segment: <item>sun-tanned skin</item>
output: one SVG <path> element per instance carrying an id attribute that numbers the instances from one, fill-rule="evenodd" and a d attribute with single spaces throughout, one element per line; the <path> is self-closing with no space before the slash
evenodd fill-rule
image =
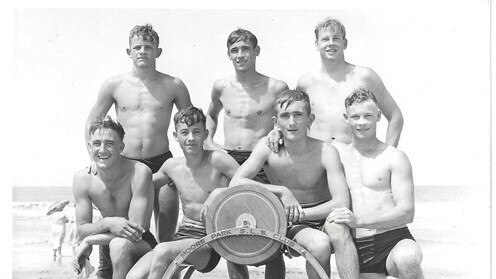
<path id="1" fill-rule="evenodd" d="M 262 138 L 257 144 L 249 158 L 238 170 L 231 181 L 230 186 L 236 186 L 246 184 L 255 184 L 266 188 L 280 198 L 286 210 L 288 221 L 296 224 L 300 222 L 324 220 L 333 208 L 349 207 L 349 196 L 344 174 L 341 168 L 339 154 L 333 146 L 308 136 L 307 132 L 314 119 L 314 115 L 310 113 L 309 104 L 295 97 L 292 101 L 288 96 L 288 101 L 284 101 L 277 106 L 274 124 L 281 130 L 285 144 L 277 154 L 272 152 L 265 144 L 266 139 Z M 327 273 L 330 274 L 331 244 L 336 252 L 336 261 L 341 278 L 358 278 L 358 264 L 356 252 L 348 228 L 343 225 L 323 222 L 324 226 L 322 230 L 307 226 L 295 234 L 292 238 L 310 252 L 318 261 Z M 252 179 L 263 166 L 272 184 L 265 184 L 257 182 Z M 307 274 L 309 278 L 320 278 L 311 265 L 307 262 Z M 298 92 L 300 97 L 307 93 Z M 289 90 L 281 94 L 295 91 Z"/>
<path id="2" fill-rule="evenodd" d="M 126 132 L 125 147 L 122 153 L 126 158 L 141 159 L 151 158 L 169 152 L 169 142 L 167 134 L 174 103 L 179 110 L 192 105 L 187 88 L 180 79 L 160 72 L 156 70 L 156 59 L 161 55 L 162 51 L 158 44 L 158 37 L 147 36 L 137 33 L 130 37 L 127 53 L 132 62 L 132 71 L 112 77 L 106 80 L 101 87 L 97 100 L 88 116 L 85 130 L 86 139 L 89 124 L 96 119 L 106 114 L 114 104 L 118 121 L 122 124 Z M 177 223 L 178 203 L 177 193 L 165 187 L 155 192 L 154 211 L 157 233 L 159 241 L 170 240 L 175 231 L 175 226 L 171 225 Z M 147 31 L 151 33 L 151 25 Z"/>
<path id="3" fill-rule="evenodd" d="M 123 278 L 131 267 L 138 259 L 152 248 L 149 244 L 142 239 L 143 232 L 149 230 L 153 201 L 153 194 L 152 175 L 150 169 L 145 165 L 139 162 L 123 158 L 120 153 L 124 148 L 124 144 L 120 136 L 113 129 L 102 127 L 90 134 L 88 145 L 92 159 L 98 171 L 96 175 L 83 170 L 76 173 L 74 178 L 73 191 L 75 200 L 76 220 L 78 234 L 82 241 L 76 251 L 74 259 L 74 267 L 77 272 L 81 271 L 84 261 L 91 253 L 92 245 L 109 245 L 113 272 L 112 278 Z M 103 219 L 93 223 L 92 218 L 93 205 L 97 206 Z M 99 278 L 107 279 L 109 275 L 98 274 Z"/>
<path id="4" fill-rule="evenodd" d="M 204 227 L 204 218 L 214 197 L 228 186 L 229 181 L 239 166 L 233 158 L 224 152 L 220 151 L 204 150 L 203 143 L 208 134 L 204 123 L 200 122 L 189 125 L 184 121 L 175 125 L 174 138 L 179 142 L 185 157 L 179 158 L 173 158 L 166 161 L 158 172 L 153 177 L 155 187 L 175 187 L 179 193 L 183 212 L 182 226 Z M 198 240 L 194 238 L 187 238 L 160 243 L 154 250 L 143 257 L 128 274 L 127 279 L 146 278 L 161 278 L 172 261 L 181 251 Z M 206 245 L 188 256 L 187 262 L 194 265 L 196 269 L 202 270 L 210 259 L 210 248 Z M 169 183 L 174 180 L 174 184 Z"/>

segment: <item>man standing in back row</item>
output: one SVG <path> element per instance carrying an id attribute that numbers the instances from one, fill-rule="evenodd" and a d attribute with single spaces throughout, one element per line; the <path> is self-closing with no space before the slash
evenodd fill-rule
<path id="1" fill-rule="evenodd" d="M 129 37 L 129 48 L 126 52 L 132 61 L 132 71 L 112 77 L 106 80 L 101 87 L 98 98 L 87 119 L 85 131 L 86 140 L 88 140 L 88 130 L 91 123 L 106 114 L 113 105 L 115 106 L 117 118 L 126 132 L 125 147 L 122 153 L 123 157 L 139 161 L 147 165 L 153 173 L 157 172 L 165 161 L 173 155 L 169 150 L 169 144 L 167 133 L 174 103 L 180 109 L 192 106 L 187 88 L 180 79 L 160 72 L 156 70 L 156 59 L 161 55 L 162 50 L 159 46 L 159 36 L 150 24 L 135 26 L 131 31 Z M 171 187 L 163 187 L 155 191 L 154 198 L 154 212 L 157 235 L 159 242 L 172 239 L 176 228 L 179 202 L 177 193 L 170 191 Z"/>
<path id="2" fill-rule="evenodd" d="M 336 141 L 346 143 L 352 143 L 352 137 L 350 129 L 342 116 L 345 112 L 342 104 L 348 93 L 359 87 L 364 87 L 373 91 L 377 98 L 377 103 L 379 108 L 389 122 L 385 143 L 397 147 L 403 125 L 403 116 L 398 106 L 386 88 L 378 74 L 369 68 L 351 64 L 345 60 L 344 51 L 347 47 L 346 30 L 342 23 L 336 19 L 328 18 L 315 27 L 315 45 L 321 59 L 321 67 L 317 70 L 304 75 L 298 80 L 297 89 L 306 92 L 310 98 L 312 110 L 315 115 L 315 121 L 310 129 L 309 136 L 327 142 Z M 270 142 L 272 150 L 277 150 L 277 143 L 281 135 L 274 132 L 270 133 L 275 136 Z"/>
<path id="3" fill-rule="evenodd" d="M 238 29 L 230 34 L 227 40 L 227 54 L 229 59 L 233 64 L 235 72 L 234 76 L 221 79 L 214 83 L 211 95 L 211 101 L 207 115 L 207 128 L 210 132 L 206 141 L 206 148 L 215 149 L 223 148 L 241 165 L 246 161 L 257 142 L 273 129 L 272 117 L 274 113 L 273 100 L 277 94 L 289 88 L 285 82 L 263 75 L 256 71 L 256 59 L 260 52 L 256 36 L 248 30 Z M 284 262 L 282 256 L 267 265 L 265 278 L 284 278 Z M 213 141 L 217 127 L 219 113 L 224 108 L 224 145 L 221 146 Z M 248 272 L 245 266 L 228 263 L 228 268 L 231 278 L 248 278 Z M 262 168 L 255 178 L 258 182 L 269 183 L 265 172 Z"/>

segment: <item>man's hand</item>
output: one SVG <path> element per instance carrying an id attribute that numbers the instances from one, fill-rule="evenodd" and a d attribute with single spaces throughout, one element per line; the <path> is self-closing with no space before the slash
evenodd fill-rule
<path id="1" fill-rule="evenodd" d="M 280 198 L 283 204 L 287 218 L 288 222 L 297 222 L 299 219 L 304 217 L 303 209 L 302 208 L 296 199 L 293 195 L 290 190 L 285 190 L 287 191 L 284 191 Z"/>
<path id="2" fill-rule="evenodd" d="M 210 193 L 210 194 L 206 201 L 204 203 L 200 213 L 200 221 L 202 221 L 204 222 L 209 209 L 211 204 L 215 198 L 217 196 L 223 191 L 228 188 L 218 188 L 214 190 Z"/>
<path id="3" fill-rule="evenodd" d="M 356 217 L 352 211 L 345 207 L 341 207 L 343 208 L 339 208 L 333 209 L 326 219 L 326 221 L 330 223 L 334 222 L 338 224 L 344 224 L 348 226 L 350 228 L 357 228 L 357 222 Z"/>
<path id="4" fill-rule="evenodd" d="M 75 252 L 73 259 L 72 265 L 74 270 L 77 274 L 81 273 L 85 263 L 85 260 L 88 259 L 92 251 L 92 246 L 83 240 L 78 246 Z"/>
<path id="5" fill-rule="evenodd" d="M 283 143 L 282 135 L 280 131 L 276 129 L 274 129 L 270 131 L 266 138 L 266 144 L 274 153 L 278 153 L 279 147 L 279 145 L 282 145 Z"/>
<path id="6" fill-rule="evenodd" d="M 142 227 L 122 217 L 106 217 L 105 219 L 108 228 L 111 233 L 115 235 L 129 240 L 135 242 L 141 240 L 142 234 L 146 231 Z"/>
<path id="7" fill-rule="evenodd" d="M 90 164 L 87 168 L 87 173 L 90 174 L 96 175 L 98 172 L 96 165 L 97 164 L 93 161 L 92 160 Z"/>

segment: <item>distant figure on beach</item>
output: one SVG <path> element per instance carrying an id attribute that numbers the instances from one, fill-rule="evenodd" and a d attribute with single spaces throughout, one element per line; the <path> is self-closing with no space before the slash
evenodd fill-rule
<path id="1" fill-rule="evenodd" d="M 68 231 L 67 244 L 71 247 L 73 255 L 74 257 L 78 243 L 78 239 L 77 228 L 75 217 L 75 208 L 74 203 L 70 202 L 65 208 L 66 215 L 68 218 L 68 225 L 67 223 Z"/>
<path id="2" fill-rule="evenodd" d="M 208 135 L 205 125 L 206 117 L 200 109 L 191 107 L 177 112 L 174 117 L 175 131 L 173 135 L 183 151 L 185 157 L 168 159 L 153 177 L 155 187 L 175 187 L 180 194 L 183 213 L 183 218 L 178 230 L 172 241 L 160 243 L 150 252 L 139 260 L 127 275 L 126 279 L 147 278 L 162 278 L 166 270 L 176 256 L 187 247 L 206 235 L 204 220 L 206 212 L 214 197 L 228 186 L 229 181 L 239 166 L 235 160 L 223 151 L 204 150 L 203 144 Z M 196 270 L 205 273 L 214 269 L 221 257 L 209 246 L 203 246 L 191 254 L 186 261 L 194 266 Z"/>
<path id="3" fill-rule="evenodd" d="M 149 230 L 153 204 L 153 186 L 151 170 L 143 163 L 125 158 L 120 154 L 124 148 L 124 130 L 122 126 L 107 116 L 93 122 L 89 127 L 89 136 L 88 147 L 91 157 L 97 168 L 97 174 L 90 173 L 85 169 L 79 171 L 75 174 L 73 184 L 73 192 L 75 200 L 77 230 L 81 241 L 76 251 L 73 264 L 75 271 L 80 273 L 92 250 L 92 245 L 100 245 L 100 262 L 97 274 L 98 278 L 124 278 L 131 267 L 140 257 L 155 247 L 157 243 L 155 238 Z M 98 221 L 93 221 L 93 204 L 99 210 L 103 218 Z"/>
<path id="4" fill-rule="evenodd" d="M 126 158 L 140 161 L 146 165 L 155 173 L 167 159 L 172 157 L 169 147 L 167 133 L 174 103 L 179 110 L 191 106 L 189 93 L 183 82 L 178 78 L 156 71 L 156 59 L 161 55 L 162 50 L 159 46 L 159 36 L 150 24 L 135 26 L 130 32 L 127 53 L 132 62 L 132 71 L 109 78 L 102 85 L 96 102 L 91 110 L 87 119 L 85 131 L 86 140 L 88 140 L 88 130 L 91 123 L 97 119 L 105 115 L 114 104 L 118 121 L 122 124 L 127 134 L 124 140 L 125 146 L 122 155 Z M 160 241 L 170 240 L 175 233 L 178 211 L 178 197 L 176 192 L 166 192 L 172 188 L 165 187 L 155 192 L 154 203 L 154 213 L 157 236 Z"/>
<path id="5" fill-rule="evenodd" d="M 347 95 L 356 88 L 361 86 L 372 90 L 376 95 L 379 108 L 389 122 L 385 142 L 390 145 L 397 147 L 403 125 L 403 116 L 398 106 L 386 88 L 378 74 L 369 68 L 351 64 L 345 60 L 344 51 L 347 47 L 346 30 L 342 23 L 336 19 L 328 18 L 317 25 L 314 31 L 316 39 L 315 44 L 317 50 L 320 55 L 321 63 L 320 69 L 304 75 L 298 80 L 297 89 L 307 92 L 311 101 L 312 110 L 315 114 L 315 120 L 309 132 L 309 136 L 316 138 L 329 143 L 335 141 L 346 143 L 352 143 L 352 135 L 350 129 L 342 116 L 345 111 L 342 104 Z M 277 144 L 281 134 L 274 131 L 271 134 L 270 147 L 277 151 Z"/>
<path id="6" fill-rule="evenodd" d="M 275 124 L 282 132 L 284 144 L 276 155 L 266 145 L 266 139 L 262 138 L 254 148 L 252 154 L 238 170 L 230 182 L 230 186 L 236 186 L 246 184 L 255 184 L 266 188 L 280 198 L 286 210 L 287 218 L 290 223 L 286 237 L 291 238 L 311 253 L 330 277 L 330 263 L 331 251 L 335 251 L 336 261 L 338 272 L 341 278 L 359 278 L 357 253 L 349 229 L 346 225 L 326 222 L 326 218 L 333 209 L 343 207 L 347 208 L 350 204 L 349 195 L 344 174 L 342 170 L 338 152 L 333 146 L 322 141 L 310 137 L 306 134 L 314 119 L 310 106 L 308 95 L 304 92 L 297 90 L 288 90 L 277 95 L 274 104 L 276 115 L 273 119 Z M 252 179 L 263 166 L 272 184 L 266 184 L 257 182 Z M 311 265 L 307 262 L 306 269 L 309 278 L 320 278 Z"/>
<path id="7" fill-rule="evenodd" d="M 414 217 L 414 185 L 412 175 L 412 169 L 408 158 L 405 153 L 394 147 L 378 140 L 376 136 L 377 123 L 380 119 L 381 113 L 378 107 L 378 102 L 372 91 L 362 88 L 357 88 L 345 100 L 346 112 L 344 116 L 352 132 L 353 142 L 349 144 L 339 143 L 334 143 L 340 154 L 351 196 L 352 211 L 345 207 L 334 209 L 327 218 L 328 223 L 345 224 L 355 231 L 354 241 L 357 249 L 360 263 L 361 278 L 384 278 L 388 275 L 399 278 L 424 278 L 421 267 L 422 255 L 420 247 L 415 241 L 407 228 L 407 224 L 412 222 Z"/>
<path id="8" fill-rule="evenodd" d="M 249 156 L 253 148 L 260 139 L 273 129 L 272 116 L 274 115 L 273 100 L 278 93 L 288 89 L 285 82 L 260 74 L 256 69 L 256 60 L 261 51 L 257 38 L 252 32 L 242 29 L 237 29 L 230 33 L 227 40 L 227 55 L 234 68 L 235 75 L 215 81 L 211 94 L 211 101 L 207 115 L 207 127 L 209 134 L 205 144 L 207 149 L 224 149 L 241 165 Z M 282 256 L 267 265 L 266 278 L 281 278 L 284 274 L 284 262 Z M 219 113 L 224 108 L 224 145 L 222 146 L 214 142 L 213 138 L 217 130 Z M 228 268 L 231 278 L 248 278 L 248 271 L 246 266 L 236 265 L 228 262 Z M 258 182 L 269 183 L 267 177 L 262 167 L 255 178 Z"/>
<path id="9" fill-rule="evenodd" d="M 49 240 L 50 246 L 53 252 L 53 260 L 61 260 L 62 254 L 61 252 L 66 233 L 66 225 L 69 221 L 65 213 L 61 211 L 57 211 L 50 214 L 51 218 L 51 235 Z"/>

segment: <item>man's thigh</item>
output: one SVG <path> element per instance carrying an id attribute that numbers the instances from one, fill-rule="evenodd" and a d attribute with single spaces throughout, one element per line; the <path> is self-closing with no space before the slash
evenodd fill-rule
<path id="1" fill-rule="evenodd" d="M 314 245 L 316 245 L 320 244 L 325 245 L 330 244 L 330 242 L 327 234 L 323 231 L 308 227 L 305 227 L 295 234 L 292 240 L 296 242 L 303 247 L 308 250 L 310 248 Z"/>
<path id="2" fill-rule="evenodd" d="M 205 245 L 198 248 L 193 252 L 186 257 L 185 263 L 193 265 L 197 270 L 201 270 L 209 263 L 211 255 L 211 249 L 209 245 Z M 176 257 L 185 249 L 192 246 L 194 243 L 198 242 L 198 239 L 189 238 L 187 239 L 183 239 L 175 241 L 160 243 L 159 246 L 167 245 L 164 250 L 168 251 L 172 257 Z"/>
<path id="3" fill-rule="evenodd" d="M 388 274 L 394 277 L 398 277 L 398 271 L 397 264 L 401 261 L 408 257 L 415 257 L 421 260 L 422 258 L 422 253 L 420 247 L 416 241 L 409 239 L 404 239 L 399 242 L 394 247 L 389 254 L 386 261 L 386 267 Z"/>

